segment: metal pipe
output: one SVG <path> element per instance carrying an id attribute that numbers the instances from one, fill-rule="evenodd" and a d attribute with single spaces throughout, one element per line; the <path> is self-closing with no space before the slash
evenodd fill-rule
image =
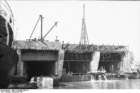
<path id="1" fill-rule="evenodd" d="M 40 15 L 41 18 L 41 42 L 43 38 L 43 22 L 42 18 L 43 19 L 42 15 Z"/>
<path id="2" fill-rule="evenodd" d="M 32 36 L 37 25 L 39 21 L 40 17 L 40 15 L 35 26 L 30 36 L 29 40 L 30 40 Z"/>
<path id="3" fill-rule="evenodd" d="M 53 26 L 43 38 L 44 39 L 54 27 L 55 26 L 57 26 L 57 22 L 55 22 L 55 24 Z"/>

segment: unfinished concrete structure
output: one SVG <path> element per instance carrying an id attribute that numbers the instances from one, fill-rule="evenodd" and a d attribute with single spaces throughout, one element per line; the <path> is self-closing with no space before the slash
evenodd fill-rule
<path id="1" fill-rule="evenodd" d="M 64 67 L 65 73 L 71 72 L 75 74 L 78 73 L 86 74 L 88 71 L 93 72 L 95 72 L 102 67 L 109 73 L 114 72 L 118 72 L 126 70 L 130 70 L 131 61 L 132 61 L 131 53 L 129 52 L 127 47 L 125 46 L 106 45 L 88 45 L 70 44 L 63 44 L 62 46 L 65 51 L 64 64 L 63 69 Z"/>
<path id="2" fill-rule="evenodd" d="M 130 52 L 126 46 L 105 45 L 90 45 L 70 44 L 62 44 L 58 41 L 53 42 L 43 41 L 16 41 L 16 47 L 18 51 L 19 57 L 19 61 L 17 67 L 17 71 L 16 75 L 21 76 L 27 75 L 28 79 L 29 79 L 33 76 L 50 76 L 52 75 L 60 77 L 65 74 L 72 73 L 72 75 L 84 75 L 88 73 L 89 71 L 93 73 L 96 72 L 102 67 L 109 73 L 117 73 L 123 71 L 130 71 L 131 69 L 131 63 L 133 59 L 132 57 L 132 53 Z M 89 77 L 86 77 L 84 78 L 88 78 L 89 81 Z"/>
<path id="3" fill-rule="evenodd" d="M 56 76 L 61 77 L 62 73 L 63 63 L 64 56 L 64 52 L 61 48 L 61 43 L 58 41 L 53 42 L 45 41 L 36 41 L 31 40 L 33 41 L 17 41 L 15 42 L 17 50 L 18 50 L 19 57 L 20 57 L 19 61 L 17 65 L 17 74 L 15 75 L 21 76 L 26 75 L 28 78 L 29 79 L 33 76 Z"/>
<path id="4" fill-rule="evenodd" d="M 85 20 L 85 5 L 83 5 L 83 11 L 82 28 L 81 33 L 80 44 L 64 44 L 62 45 L 62 49 L 65 50 L 64 64 L 63 66 L 64 70 L 64 74 L 69 73 L 77 74 L 78 73 L 85 74 L 89 72 L 97 72 L 100 68 L 104 68 L 108 73 L 113 72 L 113 73 L 116 72 L 116 73 L 118 72 L 127 70 L 130 71 L 130 67 L 132 59 L 131 61 L 131 55 L 127 47 L 126 46 L 108 45 L 89 45 L 88 35 L 87 32 Z"/>

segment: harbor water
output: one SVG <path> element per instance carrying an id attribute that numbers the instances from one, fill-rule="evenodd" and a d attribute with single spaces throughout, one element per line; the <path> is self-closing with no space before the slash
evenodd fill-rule
<path id="1" fill-rule="evenodd" d="M 140 79 L 127 79 L 123 80 L 104 80 L 90 81 L 75 82 L 60 82 L 59 87 L 53 88 L 56 89 L 140 89 Z"/>

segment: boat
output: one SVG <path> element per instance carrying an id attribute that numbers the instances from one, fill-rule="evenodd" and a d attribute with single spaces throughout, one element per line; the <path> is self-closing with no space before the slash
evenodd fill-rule
<path id="1" fill-rule="evenodd" d="M 17 51 L 18 50 L 14 49 L 14 40 L 13 36 L 14 26 L 14 19 L 13 14 L 9 5 L 5 0 L 0 0 L 0 89 L 4 89 L 8 88 L 9 85 L 13 76 L 15 73 L 16 66 L 18 61 L 18 56 Z"/>

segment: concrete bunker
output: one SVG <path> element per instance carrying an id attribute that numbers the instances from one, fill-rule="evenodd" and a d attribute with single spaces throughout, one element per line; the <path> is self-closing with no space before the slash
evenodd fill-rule
<path id="1" fill-rule="evenodd" d="M 59 63 L 58 59 L 58 55 L 59 51 L 57 50 L 34 50 L 30 49 L 26 50 L 28 49 L 24 50 L 23 49 L 19 51 L 19 57 L 20 57 L 17 67 L 17 74 L 23 76 L 21 75 L 25 75 L 27 76 L 27 80 L 29 80 L 32 78 L 30 77 L 37 76 L 53 76 L 58 74 L 58 61 Z"/>
<path id="2" fill-rule="evenodd" d="M 121 50 L 114 51 L 102 49 L 103 50 L 99 49 L 101 50 L 97 50 L 95 51 L 91 50 L 91 52 L 82 52 L 82 49 L 80 52 L 70 51 L 70 53 L 67 49 L 65 53 L 64 64 L 63 68 L 65 69 L 65 73 L 71 72 L 74 73 L 87 73 L 89 71 L 92 73 L 94 73 L 98 71 L 99 69 L 100 71 L 102 67 L 103 68 L 105 69 L 107 73 L 117 73 L 121 71 L 123 71 L 127 69 L 128 71 L 130 68 L 130 53 L 125 50 L 121 51 Z M 80 53 L 81 52 L 83 53 Z"/>

